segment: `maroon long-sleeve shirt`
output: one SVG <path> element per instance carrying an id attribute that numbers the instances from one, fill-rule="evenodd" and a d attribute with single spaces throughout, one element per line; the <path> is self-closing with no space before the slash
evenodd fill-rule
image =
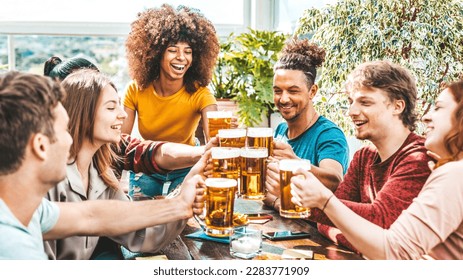
<path id="1" fill-rule="evenodd" d="M 335 192 L 336 197 L 357 214 L 374 223 L 386 229 L 394 222 L 404 209 L 408 207 L 421 190 L 431 171 L 429 169 L 427 164 L 431 159 L 426 153 L 424 145 L 424 138 L 415 134 L 411 133 L 397 152 L 382 162 L 375 147 L 369 146 L 363 148 L 356 152 L 345 176 Z M 318 209 L 312 209 L 311 220 L 318 222 L 318 230 L 330 239 L 329 232 L 334 225 L 323 212 Z M 357 251 L 342 234 L 337 234 L 334 241 L 353 250 Z"/>

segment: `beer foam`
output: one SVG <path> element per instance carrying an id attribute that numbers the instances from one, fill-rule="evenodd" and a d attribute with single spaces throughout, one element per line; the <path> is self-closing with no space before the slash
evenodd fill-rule
<path id="1" fill-rule="evenodd" d="M 284 159 L 279 161 L 279 166 L 280 170 L 293 172 L 299 168 L 301 168 L 309 171 L 311 169 L 311 165 L 309 160 L 301 159 Z"/>
<path id="2" fill-rule="evenodd" d="M 211 155 L 213 159 L 224 159 L 235 158 L 239 157 L 241 153 L 240 148 L 222 147 L 215 147 L 211 148 Z"/>
<path id="3" fill-rule="evenodd" d="M 244 129 L 219 129 L 218 132 L 218 136 L 221 138 L 234 138 L 245 137 L 246 135 L 246 130 Z"/>
<path id="4" fill-rule="evenodd" d="M 207 114 L 207 118 L 231 118 L 232 116 L 232 112 L 230 111 L 207 111 L 206 114 Z"/>
<path id="5" fill-rule="evenodd" d="M 210 186 L 220 188 L 229 188 L 237 186 L 237 182 L 235 179 L 223 178 L 207 178 L 205 181 L 206 186 Z"/>
<path id="6" fill-rule="evenodd" d="M 247 136 L 252 137 L 273 137 L 273 129 L 270 127 L 252 127 L 247 129 Z"/>
<path id="7" fill-rule="evenodd" d="M 241 151 L 241 156 L 247 158 L 264 158 L 268 157 L 268 149 L 266 148 L 242 148 Z"/>

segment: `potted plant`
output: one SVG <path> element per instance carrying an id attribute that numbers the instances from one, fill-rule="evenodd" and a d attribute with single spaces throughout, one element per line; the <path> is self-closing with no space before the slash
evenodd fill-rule
<path id="1" fill-rule="evenodd" d="M 239 75 L 239 74 L 234 72 L 227 59 L 228 53 L 232 49 L 232 44 L 231 37 L 227 37 L 226 41 L 220 43 L 220 52 L 217 61 L 216 66 L 212 80 L 210 84 L 212 90 L 214 94 L 217 99 L 231 99 L 236 96 L 236 91 L 234 91 L 235 84 Z"/>
<path id="2" fill-rule="evenodd" d="M 237 111 L 240 123 L 248 127 L 259 125 L 264 119 L 269 120 L 270 114 L 274 111 L 272 83 L 273 85 L 273 66 L 277 59 L 277 55 L 281 50 L 289 35 L 274 31 L 262 31 L 249 29 L 249 31 L 235 36 L 232 33 L 221 46 L 222 51 L 219 57 L 218 62 L 211 86 L 214 93 L 217 98 L 229 98 L 237 102 L 238 107 Z"/>
<path id="3" fill-rule="evenodd" d="M 237 113 L 238 109 L 238 105 L 234 99 L 237 95 L 237 91 L 235 90 L 238 78 L 239 78 L 239 73 L 233 72 L 233 69 L 230 64 L 227 60 L 228 56 L 228 53 L 232 47 L 232 43 L 231 36 L 234 34 L 231 34 L 225 41 L 221 42 L 220 47 L 221 50 L 219 54 L 213 76 L 210 85 L 212 91 L 217 100 L 219 110 L 228 110 Z"/>

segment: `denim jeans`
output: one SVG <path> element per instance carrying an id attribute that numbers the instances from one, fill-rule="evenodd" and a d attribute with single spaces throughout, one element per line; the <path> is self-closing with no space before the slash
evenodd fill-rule
<path id="1" fill-rule="evenodd" d="M 187 175 L 191 168 L 180 169 L 172 171 L 166 174 L 149 174 L 129 172 L 129 196 L 133 197 L 133 195 L 139 193 L 148 196 L 152 197 L 157 196 L 164 196 L 168 194 L 173 190 L 181 183 L 182 183 L 185 176 Z"/>

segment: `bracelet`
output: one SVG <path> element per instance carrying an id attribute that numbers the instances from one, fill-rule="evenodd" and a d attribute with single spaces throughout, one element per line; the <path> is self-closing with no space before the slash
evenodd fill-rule
<path id="1" fill-rule="evenodd" d="M 276 197 L 272 203 L 272 208 L 275 208 L 275 204 L 276 202 L 279 198 L 280 197 Z"/>
<path id="2" fill-rule="evenodd" d="M 324 204 L 323 208 L 321 209 L 322 213 L 325 209 L 327 205 L 331 199 L 334 195 L 334 193 L 332 193 L 329 198 L 328 198 Z"/>

